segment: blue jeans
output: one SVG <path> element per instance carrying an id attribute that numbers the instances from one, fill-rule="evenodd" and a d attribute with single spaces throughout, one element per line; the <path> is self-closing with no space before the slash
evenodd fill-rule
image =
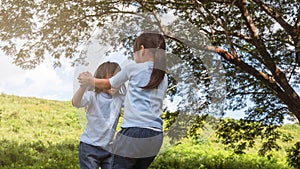
<path id="1" fill-rule="evenodd" d="M 100 147 L 94 146 L 81 142 L 80 142 L 78 150 L 79 150 L 79 157 L 80 169 L 99 169 L 100 166 L 101 168 L 102 169 L 110 169 L 111 167 L 111 163 L 112 157 L 111 153 L 105 150 L 104 150 Z"/>
<path id="2" fill-rule="evenodd" d="M 156 131 L 151 129 L 143 128 L 132 127 L 130 128 L 122 128 L 118 134 L 116 139 L 114 142 L 114 154 L 112 158 L 112 169 L 147 169 L 150 165 L 156 156 L 162 144 L 163 136 L 162 131 Z M 137 154 L 139 156 L 133 156 Z M 137 139 L 138 141 L 134 140 Z"/>

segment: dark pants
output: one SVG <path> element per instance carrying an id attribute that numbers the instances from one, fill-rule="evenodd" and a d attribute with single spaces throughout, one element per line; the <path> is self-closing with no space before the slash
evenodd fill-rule
<path id="1" fill-rule="evenodd" d="M 114 154 L 112 158 L 112 169 L 147 169 L 150 165 L 159 151 L 162 144 L 163 137 L 163 133 L 160 131 L 155 131 L 151 129 L 133 127 L 131 128 L 123 128 L 118 134 L 113 146 Z"/>
<path id="2" fill-rule="evenodd" d="M 105 150 L 104 150 L 100 147 L 93 146 L 82 142 L 80 142 L 79 147 L 79 157 L 80 169 L 99 169 L 100 166 L 101 168 L 102 169 L 110 169 L 111 167 L 111 163 L 112 157 L 111 153 Z"/>

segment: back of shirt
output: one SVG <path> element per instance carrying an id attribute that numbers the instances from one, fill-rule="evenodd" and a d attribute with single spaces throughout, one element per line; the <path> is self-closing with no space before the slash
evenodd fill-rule
<path id="1" fill-rule="evenodd" d="M 95 94 L 97 93 L 90 91 L 86 91 L 81 101 L 81 107 L 87 107 L 86 117 L 87 121 L 86 127 L 83 133 L 80 138 L 80 142 L 81 141 L 88 144 L 96 146 L 106 146 L 110 143 L 113 136 L 114 136 L 115 130 L 119 117 L 122 105 L 123 105 L 124 96 L 120 95 L 116 97 L 103 93 Z"/>
<path id="2" fill-rule="evenodd" d="M 143 89 L 142 87 L 147 85 L 150 79 L 153 67 L 153 62 L 143 62 L 145 63 L 132 64 L 125 67 L 115 76 L 110 79 L 111 87 L 117 87 L 122 84 L 129 80 L 128 85 L 128 89 L 125 97 L 124 108 L 124 119 L 121 127 L 125 128 L 130 127 L 155 128 L 162 129 L 162 120 L 160 116 L 162 112 L 162 106 L 165 95 L 167 88 L 167 78 L 166 76 L 157 88 L 153 89 Z"/>

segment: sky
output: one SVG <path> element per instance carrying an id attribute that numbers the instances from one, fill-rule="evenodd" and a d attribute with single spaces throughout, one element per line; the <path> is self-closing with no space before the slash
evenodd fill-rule
<path id="1" fill-rule="evenodd" d="M 60 68 L 53 68 L 53 62 L 49 59 L 45 59 L 43 63 L 39 65 L 34 69 L 30 70 L 25 70 L 18 67 L 11 62 L 13 62 L 12 58 L 6 56 L 0 51 L 0 61 L 1 65 L 0 70 L 0 78 L 2 79 L 0 82 L 0 93 L 11 94 L 13 95 L 24 96 L 42 98 L 46 99 L 66 101 L 71 99 L 73 91 L 73 82 L 74 72 L 75 68 L 68 64 L 67 60 L 63 60 L 63 66 Z"/>
<path id="2" fill-rule="evenodd" d="M 7 56 L 0 50 L 0 78 L 2 79 L 0 82 L 0 93 L 9 94 L 20 96 L 33 97 L 45 99 L 64 101 L 70 101 L 72 98 L 74 92 L 78 87 L 77 79 L 76 78 L 80 72 L 89 71 L 93 74 L 96 69 L 98 65 L 104 61 L 124 62 L 126 58 L 117 53 L 112 53 L 108 56 L 104 55 L 104 52 L 111 48 L 102 46 L 96 43 L 92 39 L 90 44 L 83 48 L 88 50 L 86 62 L 90 64 L 86 66 L 71 67 L 71 61 L 64 58 L 60 59 L 62 66 L 55 68 L 53 66 L 53 62 L 50 56 L 46 56 L 44 62 L 39 65 L 35 68 L 30 70 L 25 70 L 13 64 L 13 59 Z"/>

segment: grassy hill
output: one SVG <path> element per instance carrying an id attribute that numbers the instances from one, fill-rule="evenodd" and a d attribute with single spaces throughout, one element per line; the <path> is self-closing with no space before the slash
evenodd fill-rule
<path id="1" fill-rule="evenodd" d="M 0 142 L 1 146 L 0 151 L 0 168 L 5 168 L 9 169 L 14 168 L 52 168 L 77 168 L 77 148 L 79 137 L 82 131 L 76 115 L 76 110 L 72 107 L 70 102 L 65 102 L 23 97 L 0 94 L 0 113 L 1 127 Z"/>
<path id="2" fill-rule="evenodd" d="M 57 101 L 0 94 L 0 154 L 0 168 L 5 169 L 10 169 L 14 168 L 21 169 L 34 169 L 38 168 L 45 169 L 79 169 L 77 147 L 79 143 L 79 139 L 80 135 L 83 131 L 83 119 L 78 110 L 72 107 L 70 102 Z M 217 142 L 215 137 L 212 136 L 203 142 L 196 144 L 188 139 L 184 140 L 179 144 L 162 148 L 161 152 L 157 157 L 151 167 L 152 169 L 156 168 L 165 169 L 198 169 L 241 169 L 291 169 L 286 163 L 284 150 L 280 150 L 280 152 L 274 153 L 274 157 L 270 160 L 264 157 L 258 157 L 256 153 L 255 149 L 249 149 L 248 154 L 242 155 L 233 155 L 230 150 L 225 150 L 224 146 Z M 296 138 L 293 140 L 300 140 L 300 127 L 296 125 L 288 125 L 281 128 L 286 132 L 290 133 Z M 289 147 L 293 143 L 280 143 L 284 148 Z"/>

